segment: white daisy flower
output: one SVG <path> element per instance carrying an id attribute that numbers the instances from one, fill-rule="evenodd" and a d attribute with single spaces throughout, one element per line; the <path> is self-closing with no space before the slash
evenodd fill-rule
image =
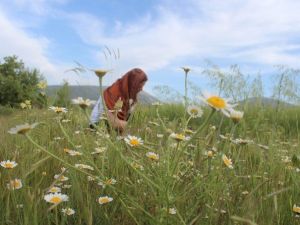
<path id="1" fill-rule="evenodd" d="M 61 174 L 56 174 L 55 176 L 54 174 L 54 179 L 56 179 L 62 182 L 65 181 L 69 180 L 69 178 Z"/>
<path id="2" fill-rule="evenodd" d="M 98 203 L 102 205 L 110 202 L 113 201 L 113 198 L 108 196 L 100 196 L 98 199 Z"/>
<path id="3" fill-rule="evenodd" d="M 233 167 L 232 160 L 228 158 L 224 153 L 222 156 L 222 159 L 224 163 L 228 168 L 233 169 Z"/>
<path id="4" fill-rule="evenodd" d="M 8 133 L 13 134 L 23 134 L 23 135 L 27 133 L 29 131 L 34 128 L 38 125 L 38 123 L 34 123 L 30 125 L 31 124 L 26 123 L 22 125 L 17 125 L 16 127 L 12 128 L 8 131 Z"/>
<path id="5" fill-rule="evenodd" d="M 75 167 L 81 169 L 85 169 L 92 170 L 93 172 L 94 168 L 88 165 L 84 164 L 75 164 Z"/>
<path id="6" fill-rule="evenodd" d="M 62 213 L 63 213 L 68 216 L 73 215 L 75 214 L 75 210 L 71 208 L 64 208 L 62 209 Z"/>
<path id="7" fill-rule="evenodd" d="M 232 109 L 230 110 L 229 111 L 229 116 L 232 120 L 232 121 L 236 123 L 241 122 L 239 121 L 243 118 L 244 112 L 239 111 Z"/>
<path id="8" fill-rule="evenodd" d="M 47 191 L 50 193 L 57 193 L 61 192 L 61 188 L 59 187 L 54 186 L 52 187 Z"/>
<path id="9" fill-rule="evenodd" d="M 85 109 L 90 106 L 96 104 L 96 101 L 88 99 L 84 99 L 81 97 L 76 98 L 78 99 L 73 99 L 72 102 L 73 104 L 77 104 L 78 105 L 83 109 Z"/>
<path id="10" fill-rule="evenodd" d="M 190 137 L 183 135 L 185 134 L 174 133 L 174 132 L 170 134 L 170 137 L 174 139 L 179 142 L 180 141 L 186 141 L 190 139 Z"/>
<path id="11" fill-rule="evenodd" d="M 63 113 L 67 113 L 68 110 L 66 108 L 62 107 L 55 106 L 51 106 L 50 105 L 49 110 L 51 110 L 58 114 Z"/>
<path id="12" fill-rule="evenodd" d="M 159 154 L 157 154 L 153 152 L 147 152 L 146 155 L 148 158 L 154 161 L 160 160 L 159 159 Z"/>
<path id="13" fill-rule="evenodd" d="M 143 144 L 143 140 L 142 139 L 135 136 L 134 136 L 129 135 L 124 139 L 126 143 L 133 147 L 136 147 Z"/>
<path id="14" fill-rule="evenodd" d="M 47 194 L 44 196 L 44 200 L 50 203 L 57 204 L 62 203 L 60 202 L 68 201 L 69 199 L 69 197 L 67 195 L 59 193 L 49 193 L 51 194 Z"/>
<path id="15" fill-rule="evenodd" d="M 7 184 L 7 188 L 11 190 L 16 190 L 22 188 L 23 184 L 22 186 L 22 182 L 21 179 L 17 179 L 17 178 L 13 180 L 10 180 L 9 184 L 8 182 Z"/>
<path id="16" fill-rule="evenodd" d="M 195 105 L 190 105 L 189 107 L 188 105 L 187 111 L 189 115 L 193 118 L 200 118 L 203 114 L 203 110 L 199 107 Z"/>
<path id="17" fill-rule="evenodd" d="M 200 99 L 206 104 L 218 111 L 220 110 L 223 113 L 227 116 L 229 117 L 229 111 L 232 110 L 235 105 L 229 104 L 229 100 L 223 98 L 218 96 L 219 95 L 214 95 L 206 93 L 203 93 L 203 96 L 200 96 Z"/>
<path id="18" fill-rule="evenodd" d="M 2 161 L 0 164 L 3 168 L 10 169 L 11 169 L 17 166 L 19 164 L 14 161 L 6 160 L 8 161 Z"/>

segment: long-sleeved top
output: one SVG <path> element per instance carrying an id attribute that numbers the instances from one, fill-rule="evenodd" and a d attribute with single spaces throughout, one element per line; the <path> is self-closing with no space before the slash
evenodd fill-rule
<path id="1" fill-rule="evenodd" d="M 90 116 L 90 122 L 91 124 L 95 124 L 99 122 L 100 118 L 100 117 L 104 111 L 104 109 L 102 99 L 100 96 L 99 98 L 94 106 L 94 107 Z"/>

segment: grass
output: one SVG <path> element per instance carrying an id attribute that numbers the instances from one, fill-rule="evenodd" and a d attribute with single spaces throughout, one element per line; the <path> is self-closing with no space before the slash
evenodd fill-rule
<path id="1" fill-rule="evenodd" d="M 14 111 L 13 114 L 0 116 L 0 161 L 13 160 L 18 163 L 17 167 L 10 169 L 0 168 L 0 224 L 17 224 L 32 225 L 55 224 L 122 224 L 126 225 L 135 224 L 188 224 L 300 224 L 299 219 L 292 210 L 294 204 L 300 205 L 299 172 L 300 165 L 299 144 L 299 108 L 290 108 L 282 109 L 276 113 L 273 108 L 245 107 L 245 115 L 242 121 L 236 125 L 216 111 L 205 127 L 187 145 L 185 141 L 177 142 L 169 137 L 172 132 L 182 133 L 184 129 L 184 107 L 180 105 L 164 105 L 158 107 L 158 115 L 154 106 L 139 107 L 131 118 L 127 133 L 142 138 L 145 144 L 135 147 L 131 147 L 113 133 L 109 137 L 104 124 L 100 124 L 98 133 L 87 130 L 88 122 L 84 113 L 74 106 L 62 117 L 71 121 L 62 123 L 62 129 L 55 113 L 47 110 Z M 62 187 L 62 192 L 70 197 L 68 201 L 54 206 L 43 199 L 49 187 L 56 185 Z M 13 135 L 6 133 L 10 128 L 26 122 L 30 123 L 37 122 L 41 123 L 28 134 L 38 145 L 31 143 L 24 135 Z M 201 118 L 191 119 L 188 128 L 194 131 L 200 127 L 209 115 L 211 109 L 206 108 Z M 219 134 L 252 140 L 250 144 L 237 144 L 220 138 Z M 23 188 L 16 190 L 9 190 L 6 183 L 15 178 L 22 179 Z M 70 168 L 66 165 L 74 165 L 78 163 L 86 164 L 94 167 L 93 171 Z M 62 172 L 61 167 L 67 168 L 63 175 L 69 177 L 68 181 L 61 182 L 54 179 L 54 175 Z M 233 170 L 226 167 L 222 160 L 223 153 L 233 161 Z M 111 196 L 114 200 L 101 206 L 97 200 L 101 196 Z M 71 156 L 64 152 L 65 148 L 76 150 L 84 154 L 80 156 Z M 74 215 L 66 216 L 60 211 L 68 206 L 76 211 Z M 103 187 L 98 185 L 99 181 L 104 182 L 113 177 L 117 183 Z M 157 162 L 146 157 L 146 152 L 155 152 L 160 156 Z M 91 154 L 98 147 L 105 147 L 107 151 L 97 154 Z M 38 146 L 57 156 L 60 160 L 51 157 Z M 86 173 L 90 173 L 97 180 L 89 181 Z M 208 157 L 207 152 L 213 150 L 213 157 Z M 169 213 L 176 208 L 176 214 Z M 73 185 L 67 189 L 65 184 Z M 156 136 L 162 134 L 162 139 Z"/>

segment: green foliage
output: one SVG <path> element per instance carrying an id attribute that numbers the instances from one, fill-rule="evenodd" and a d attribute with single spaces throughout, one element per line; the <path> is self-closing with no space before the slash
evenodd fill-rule
<path id="1" fill-rule="evenodd" d="M 5 57 L 3 62 L 0 62 L 0 105 L 9 105 L 13 107 L 18 105 L 21 101 L 30 100 L 34 101 L 36 99 L 37 87 L 38 82 L 42 79 L 42 77 L 39 71 L 35 69 L 31 70 L 25 67 L 24 63 L 15 56 L 8 56 L 10 57 Z"/>
<path id="2" fill-rule="evenodd" d="M 70 95 L 70 90 L 69 85 L 67 81 L 65 81 L 62 87 L 57 91 L 55 100 L 53 104 L 54 106 L 67 107 L 71 104 Z"/>

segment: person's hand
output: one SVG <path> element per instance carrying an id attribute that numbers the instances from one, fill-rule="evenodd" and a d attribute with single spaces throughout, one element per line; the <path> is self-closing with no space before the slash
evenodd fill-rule
<path id="1" fill-rule="evenodd" d="M 126 121 L 121 120 L 114 114 L 108 111 L 108 118 L 113 128 L 117 129 L 121 132 L 123 132 L 125 130 L 127 123 Z"/>

